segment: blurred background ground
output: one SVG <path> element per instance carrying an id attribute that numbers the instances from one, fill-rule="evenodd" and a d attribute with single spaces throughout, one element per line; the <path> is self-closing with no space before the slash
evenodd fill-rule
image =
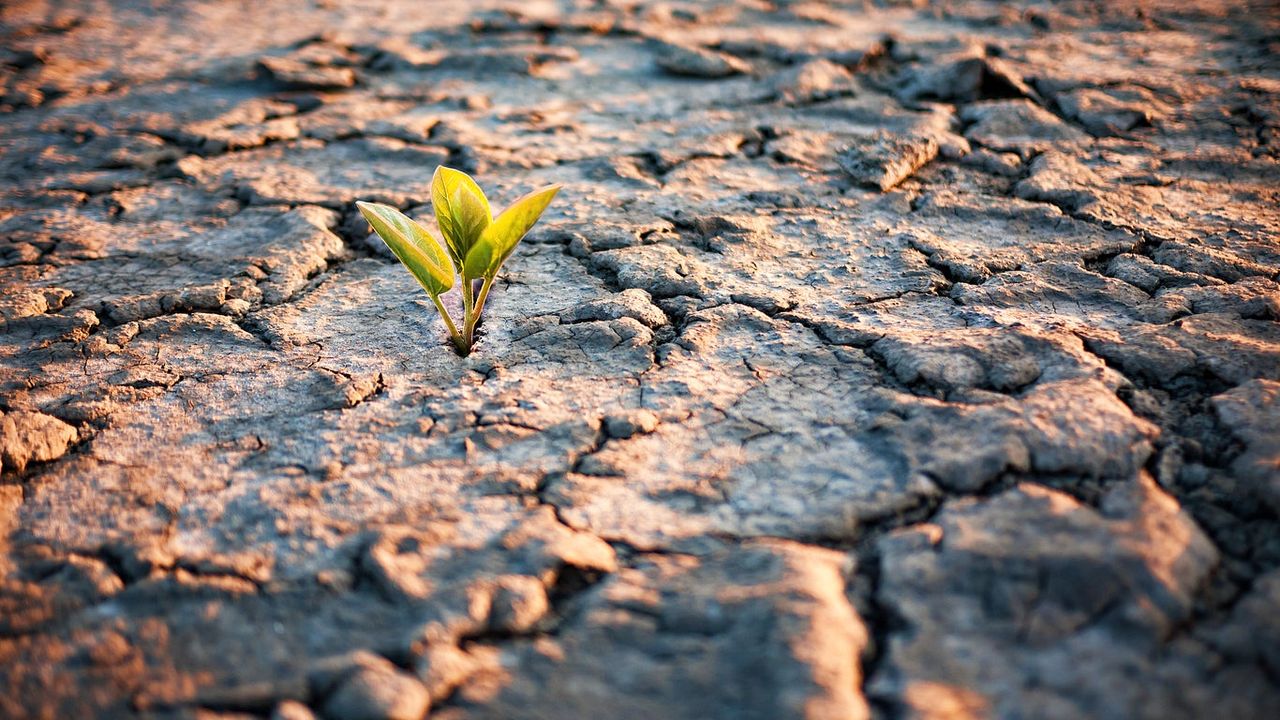
<path id="1" fill-rule="evenodd" d="M 553 718 L 1262 718 L 1280 702 L 1280 113 L 1280 16 L 1273 3 L 940 2 L 6 2 L 0 14 L 0 717 Z M 474 354 L 454 356 L 427 299 L 357 215 L 355 199 L 389 202 L 431 224 L 428 183 L 438 163 L 472 172 L 499 208 L 536 185 L 566 187 L 502 273 Z"/>

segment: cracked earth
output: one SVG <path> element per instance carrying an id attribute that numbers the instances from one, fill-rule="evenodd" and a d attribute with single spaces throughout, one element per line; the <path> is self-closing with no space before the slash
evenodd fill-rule
<path id="1" fill-rule="evenodd" d="M 8 718 L 797 718 L 1268 718 L 1280 702 L 1280 11 L 1270 2 L 677 2 L 558 0 L 501 3 L 173 2 L 28 1 L 0 8 L 0 716 Z M 499 277 L 475 353 L 456 357 L 428 300 L 354 211 L 355 199 L 392 203 L 431 226 L 429 178 L 441 162 L 472 172 L 501 207 L 530 188 L 558 181 L 565 188 Z"/>

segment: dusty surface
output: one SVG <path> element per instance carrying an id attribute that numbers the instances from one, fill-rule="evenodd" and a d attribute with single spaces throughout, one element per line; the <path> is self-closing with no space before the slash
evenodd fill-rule
<path id="1" fill-rule="evenodd" d="M 0 107 L 0 717 L 535 718 L 1273 718 L 1280 694 L 1280 22 L 1273 3 L 1041 3 L 641 2 L 385 3 L 364 12 L 337 2 L 114 2 L 5 2 Z M 475 173 L 500 205 L 538 184 L 566 187 L 501 277 L 475 354 L 455 357 L 426 299 L 357 218 L 354 199 L 389 201 L 426 219 L 430 173 L 442 161 Z"/>

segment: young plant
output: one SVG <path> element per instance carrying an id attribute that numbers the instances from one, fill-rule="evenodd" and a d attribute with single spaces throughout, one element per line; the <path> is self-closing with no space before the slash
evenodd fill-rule
<path id="1" fill-rule="evenodd" d="M 468 355 L 474 343 L 474 334 L 498 271 L 559 191 L 560 185 L 551 185 L 525 195 L 494 218 L 485 194 L 470 176 L 457 170 L 439 165 L 432 179 L 432 202 L 437 223 L 444 240 L 443 248 L 425 228 L 395 208 L 377 203 L 357 202 L 357 207 L 373 229 L 428 293 L 440 314 L 460 355 Z M 456 325 L 441 299 L 455 284 L 455 274 L 460 279 L 463 320 L 461 329 Z"/>

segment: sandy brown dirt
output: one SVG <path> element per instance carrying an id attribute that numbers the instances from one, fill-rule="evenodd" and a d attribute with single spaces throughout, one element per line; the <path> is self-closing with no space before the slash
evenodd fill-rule
<path id="1" fill-rule="evenodd" d="M 1280 15 L 1273 2 L 675 2 L 559 0 L 532 2 L 66 2 L 4 2 L 0 23 L 0 718 L 815 718 L 1271 718 L 1280 703 Z M 392 203 L 430 223 L 429 179 L 440 162 L 473 172 L 500 206 L 539 184 L 564 183 L 562 193 L 501 275 L 475 353 L 456 357 L 429 302 L 354 211 L 357 198 Z"/>

